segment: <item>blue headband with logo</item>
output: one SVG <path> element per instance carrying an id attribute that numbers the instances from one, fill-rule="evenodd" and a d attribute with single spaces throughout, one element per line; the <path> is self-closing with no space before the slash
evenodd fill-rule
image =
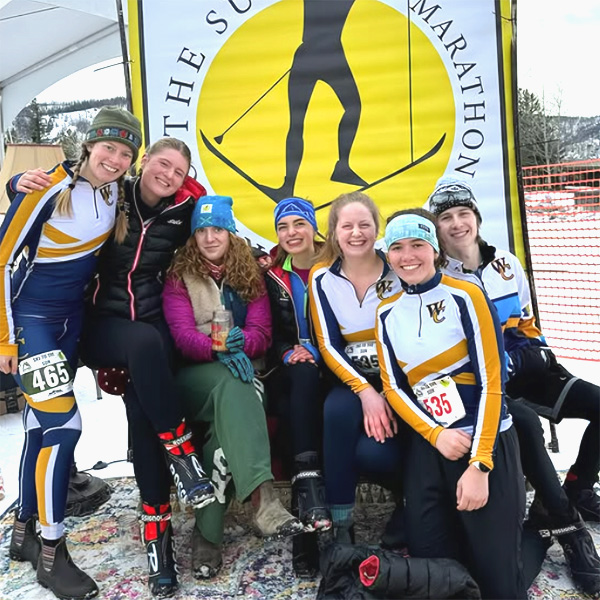
<path id="1" fill-rule="evenodd" d="M 386 225 L 385 236 L 385 242 L 388 249 L 398 240 L 412 238 L 422 239 L 431 245 L 436 252 L 439 252 L 439 245 L 436 233 L 435 225 L 428 219 L 419 215 L 411 214 L 404 214 L 396 217 Z"/>
<path id="2" fill-rule="evenodd" d="M 317 229 L 318 231 L 315 209 L 309 202 L 301 198 L 291 197 L 280 201 L 275 207 L 274 211 L 275 229 L 278 223 L 282 218 L 290 216 L 298 216 L 304 219 L 311 224 L 316 233 Z"/>

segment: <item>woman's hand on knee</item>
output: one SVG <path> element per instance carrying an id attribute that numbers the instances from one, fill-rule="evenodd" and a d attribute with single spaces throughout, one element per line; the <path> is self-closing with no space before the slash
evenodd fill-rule
<path id="1" fill-rule="evenodd" d="M 395 417 L 391 408 L 383 396 L 372 387 L 363 390 L 358 394 L 361 401 L 363 413 L 363 422 L 365 431 L 369 437 L 373 437 L 378 442 L 383 443 L 385 439 L 393 437 L 397 431 L 397 424 Z"/>
<path id="2" fill-rule="evenodd" d="M 457 486 L 457 510 L 462 511 L 472 511 L 484 507 L 487 503 L 489 495 L 489 473 L 481 471 L 471 464 L 465 471 L 459 480 Z"/>
<path id="3" fill-rule="evenodd" d="M 459 459 L 466 455 L 470 450 L 472 441 L 471 435 L 459 429 L 444 429 L 437 438 L 435 445 L 436 449 L 446 458 L 454 461 Z"/>
<path id="4" fill-rule="evenodd" d="M 0 355 L 0 371 L 5 374 L 13 374 L 13 375 L 17 373 L 18 359 L 16 356 L 8 355 Z"/>

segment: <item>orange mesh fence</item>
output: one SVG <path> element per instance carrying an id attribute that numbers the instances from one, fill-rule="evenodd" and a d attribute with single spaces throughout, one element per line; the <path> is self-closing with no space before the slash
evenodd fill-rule
<path id="1" fill-rule="evenodd" d="M 522 168 L 527 224 L 538 307 L 542 329 L 549 344 L 559 357 L 600 361 L 600 159 Z"/>

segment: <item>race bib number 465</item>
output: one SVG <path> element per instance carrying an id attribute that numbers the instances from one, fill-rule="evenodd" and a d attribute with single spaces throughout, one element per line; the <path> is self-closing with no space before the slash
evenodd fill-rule
<path id="1" fill-rule="evenodd" d="M 21 384 L 24 391 L 35 402 L 42 402 L 63 395 L 72 393 L 74 374 L 62 351 L 58 350 L 54 350 L 20 360 L 18 368 L 21 379 Z"/>
<path id="2" fill-rule="evenodd" d="M 455 383 L 450 376 L 448 376 L 440 379 L 414 386 L 413 390 L 419 403 L 433 418 L 436 422 L 445 427 L 447 427 L 465 416 L 465 411 L 463 403 Z"/>

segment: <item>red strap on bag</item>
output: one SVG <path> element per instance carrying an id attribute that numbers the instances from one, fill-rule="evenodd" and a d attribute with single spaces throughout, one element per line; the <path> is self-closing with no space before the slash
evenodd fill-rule
<path id="1" fill-rule="evenodd" d="M 369 588 L 376 580 L 379 574 L 380 565 L 379 556 L 373 555 L 363 561 L 359 566 L 359 575 L 362 585 Z"/>

